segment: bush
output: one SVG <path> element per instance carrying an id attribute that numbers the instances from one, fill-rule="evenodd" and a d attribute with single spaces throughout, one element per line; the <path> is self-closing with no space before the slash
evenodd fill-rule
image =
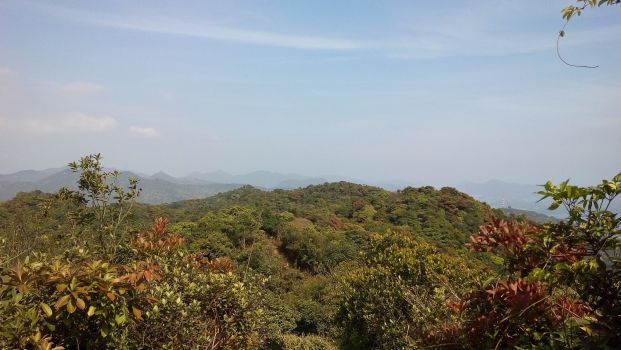
<path id="1" fill-rule="evenodd" d="M 324 338 L 312 335 L 302 336 L 287 334 L 279 337 L 270 344 L 269 345 L 269 350 L 334 350 L 338 349 L 335 344 Z"/>
<path id="2" fill-rule="evenodd" d="M 425 341 L 429 334 L 442 328 L 446 320 L 451 318 L 450 310 L 446 305 L 447 298 L 459 293 L 474 285 L 477 275 L 482 276 L 481 272 L 471 268 L 460 258 L 443 254 L 428 244 L 417 242 L 406 234 L 389 234 L 377 240 L 366 265 L 344 274 L 340 290 L 340 305 L 336 319 L 342 330 L 343 345 L 345 349 L 395 349 L 415 347 Z"/>

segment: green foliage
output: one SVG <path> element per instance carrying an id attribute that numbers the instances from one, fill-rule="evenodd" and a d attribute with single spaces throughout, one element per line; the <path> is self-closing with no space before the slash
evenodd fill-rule
<path id="1" fill-rule="evenodd" d="M 139 190 L 135 181 L 131 181 L 127 190 L 115 183 L 118 173 L 103 171 L 99 155 L 90 155 L 71 165 L 72 170 L 81 172 L 77 191 L 62 189 L 55 198 L 41 194 L 23 195 L 1 206 L 8 221 L 3 221 L 0 272 L 0 348 L 73 348 L 192 348 L 219 349 L 260 348 L 266 337 L 267 318 L 263 304 L 263 281 L 251 275 L 237 274 L 235 265 L 229 258 L 209 259 L 198 253 L 189 255 L 180 248 L 189 233 L 190 239 L 201 224 L 178 225 L 169 232 L 166 219 L 156 219 L 151 228 L 140 233 L 125 223 Z M 220 229 L 235 238 L 258 232 L 259 225 L 247 211 L 232 209 L 224 212 L 225 220 Z M 58 242 L 47 239 L 48 232 L 58 236 Z M 106 257 L 106 262 L 95 257 Z M 184 326 L 176 327 L 178 321 Z"/>
<path id="2" fill-rule="evenodd" d="M 137 278 L 135 274 L 144 272 L 115 267 L 101 261 L 71 263 L 55 260 L 48 264 L 27 261 L 24 265 L 19 264 L 11 269 L 1 271 L 2 285 L 0 289 L 0 312 L 3 322 L 0 323 L 0 344 L 7 346 L 24 346 L 31 335 L 52 333 L 51 339 L 57 344 L 70 344 L 77 341 L 87 347 L 122 346 L 126 341 L 126 323 L 134 322 L 129 308 L 139 310 L 149 303 L 144 294 L 137 286 L 146 282 L 143 276 Z"/>
<path id="3" fill-rule="evenodd" d="M 317 275 L 303 279 L 295 284 L 290 292 L 284 296 L 285 301 L 291 306 L 295 313 L 295 327 L 291 329 L 298 334 L 311 334 L 330 335 L 334 332 L 332 322 L 336 310 L 335 292 L 334 290 L 336 283 L 332 278 L 324 275 Z"/>
<path id="4" fill-rule="evenodd" d="M 377 349 L 394 349 L 415 347 L 425 341 L 426 334 L 436 331 L 450 315 L 450 311 L 446 305 L 447 298 L 457 296 L 475 283 L 477 275 L 481 277 L 481 271 L 469 268 L 466 263 L 459 258 L 445 255 L 426 243 L 420 243 L 406 235 L 394 234 L 379 238 L 375 243 L 366 265 L 344 274 L 341 288 L 342 294 L 336 321 L 343 327 L 343 346 L 348 349 L 370 348 Z"/>
<path id="5" fill-rule="evenodd" d="M 232 206 L 213 214 L 209 214 L 202 218 L 200 222 L 200 226 L 204 227 L 209 231 L 220 232 L 225 235 L 238 247 L 244 247 L 254 241 L 259 235 L 262 222 L 259 214 L 251 208 L 239 206 Z"/>
<path id="6" fill-rule="evenodd" d="M 145 320 L 132 329 L 133 339 L 140 339 L 139 343 L 133 345 L 137 348 L 146 349 L 160 348 L 171 349 L 251 349 L 260 347 L 266 336 L 267 319 L 262 305 L 263 294 L 260 281 L 245 281 L 231 270 L 210 271 L 205 265 L 191 263 L 187 257 L 180 253 L 163 259 L 156 259 L 161 269 L 161 279 L 148 291 L 154 302 L 145 312 Z"/>
<path id="7" fill-rule="evenodd" d="M 608 210 L 610 205 L 621 192 L 621 173 L 610 180 L 604 180 L 598 185 L 587 187 L 573 186 L 566 180 L 557 186 L 548 181 L 540 193 L 543 197 L 552 199 L 551 209 L 562 207 L 570 214 L 565 221 L 538 226 L 502 221 L 495 221 L 483 227 L 478 235 L 472 237 L 472 247 L 479 251 L 494 251 L 505 260 L 504 281 L 494 282 L 479 291 L 475 291 L 457 307 L 465 321 L 454 334 L 461 342 L 484 347 L 493 344 L 504 347 L 534 347 L 538 344 L 545 344 L 549 348 L 611 348 L 621 343 L 621 219 L 618 214 Z"/>
<path id="8" fill-rule="evenodd" d="M 269 345 L 269 350 L 336 350 L 338 346 L 326 339 L 318 336 L 308 335 L 310 336 L 300 336 L 287 334 L 281 336 Z"/>
<path id="9" fill-rule="evenodd" d="M 601 348 L 619 343 L 621 330 L 619 218 L 607 208 L 619 193 L 621 175 L 592 187 L 547 184 L 541 194 L 570 213 L 566 221 L 537 226 L 525 221 L 504 221 L 502 213 L 452 188 L 411 187 L 395 192 L 343 182 L 291 190 L 262 191 L 248 186 L 209 198 L 158 206 L 132 204 L 139 191 L 136 183 L 121 188 L 114 172 L 105 172 L 97 155 L 85 157 L 72 167 L 81 173 L 77 191 L 64 190 L 55 196 L 38 192 L 20 195 L 0 205 L 0 348 L 68 348 L 297 349 L 392 349 L 426 347 L 483 348 Z M 478 234 L 471 237 L 468 250 L 464 245 L 469 234 L 478 230 Z"/>
<path id="10" fill-rule="evenodd" d="M 119 171 L 105 172 L 101 163 L 101 154 L 96 154 L 83 157 L 77 162 L 68 163 L 70 168 L 73 172 L 80 173 L 76 192 L 63 187 L 55 196 L 62 201 L 68 201 L 75 204 L 75 209 L 66 215 L 74 227 L 94 226 L 92 231 L 95 240 L 103 249 L 104 253 L 113 255 L 126 236 L 121 235 L 119 231 L 141 191 L 138 187 L 138 180 L 131 177 L 126 188 L 118 183 Z"/>
<path id="11" fill-rule="evenodd" d="M 605 6 L 609 6 L 614 5 L 619 3 L 619 0 L 576 0 L 579 4 L 578 6 L 572 5 L 565 7 L 562 11 L 562 18 L 568 21 L 574 16 L 580 16 L 585 9 L 590 7 L 591 8 Z"/>
<path id="12" fill-rule="evenodd" d="M 317 273 L 325 273 L 330 271 L 340 263 L 357 258 L 358 246 L 346 235 L 342 233 L 327 229 L 317 229 L 313 227 L 299 228 L 291 227 L 280 236 L 281 244 L 281 250 L 290 262 L 299 268 Z"/>

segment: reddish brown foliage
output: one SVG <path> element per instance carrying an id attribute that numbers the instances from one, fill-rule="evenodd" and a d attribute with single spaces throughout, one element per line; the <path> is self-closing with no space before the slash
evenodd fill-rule
<path id="1" fill-rule="evenodd" d="M 465 323 L 447 323 L 443 329 L 428 340 L 433 344 L 438 344 L 442 343 L 452 345 L 452 342 L 459 342 L 461 335 L 467 335 L 468 342 L 475 347 L 480 345 L 485 334 L 500 334 L 505 345 L 514 343 L 517 337 L 523 335 L 522 326 L 527 325 L 532 328 L 553 329 L 562 325 L 567 319 L 575 317 L 582 318 L 593 314 L 592 309 L 582 302 L 565 296 L 555 298 L 550 295 L 548 287 L 544 284 L 539 282 L 530 283 L 518 277 L 518 279 L 496 284 L 485 289 L 473 292 L 464 299 L 451 299 L 447 301 L 447 306 L 456 314 L 464 314 L 469 321 Z"/>
<path id="2" fill-rule="evenodd" d="M 467 244 L 473 251 L 482 252 L 493 252 L 500 255 L 509 260 L 514 259 L 520 260 L 519 266 L 513 267 L 533 268 L 544 261 L 544 258 L 548 257 L 557 262 L 565 262 L 572 263 L 578 261 L 587 253 L 586 245 L 582 243 L 576 243 L 558 242 L 554 249 L 544 254 L 532 252 L 528 250 L 528 245 L 536 244 L 542 246 L 541 242 L 537 241 L 537 234 L 541 232 L 541 228 L 535 225 L 504 220 L 492 219 L 490 223 L 480 226 L 479 233 L 470 237 L 471 243 Z"/>
<path id="3" fill-rule="evenodd" d="M 365 206 L 369 204 L 366 200 L 362 199 L 357 199 L 352 202 L 352 208 L 354 211 L 358 211 L 365 207 Z"/>
<path id="4" fill-rule="evenodd" d="M 453 313 L 457 314 L 461 313 L 464 308 L 465 304 L 465 300 L 463 299 L 456 298 L 452 298 L 447 300 L 447 306 Z"/>
<path id="5" fill-rule="evenodd" d="M 507 310 L 507 317 L 519 315 L 530 321 L 532 321 L 541 316 L 540 308 L 533 307 L 541 302 L 547 297 L 547 291 L 545 286 L 539 282 L 535 283 L 528 283 L 521 279 L 500 283 L 486 289 L 488 297 L 488 303 L 493 304 L 499 302 L 505 305 Z"/>
<path id="6" fill-rule="evenodd" d="M 528 250 L 528 245 L 535 242 L 536 235 L 541 229 L 535 225 L 500 219 L 492 219 L 489 224 L 481 225 L 478 234 L 470 236 L 471 243 L 467 244 L 473 251 L 482 252 L 493 252 L 502 256 L 508 260 L 511 268 L 520 271 L 524 271 L 529 270 L 537 266 L 542 260 L 541 254 Z"/>
<path id="7" fill-rule="evenodd" d="M 335 216 L 331 218 L 329 224 L 332 228 L 336 230 L 340 230 L 343 226 L 343 223 L 341 219 Z"/>
<path id="8" fill-rule="evenodd" d="M 586 304 L 578 300 L 567 298 L 569 297 L 561 297 L 556 300 L 555 304 L 551 308 L 551 312 L 558 322 L 562 322 L 569 318 L 575 317 L 579 317 L 581 318 L 592 314 L 593 310 Z"/>
<path id="9" fill-rule="evenodd" d="M 235 272 L 236 268 L 234 262 L 227 256 L 222 257 L 210 260 L 206 256 L 201 253 L 196 253 L 189 256 L 188 258 L 198 267 L 207 269 L 211 272 L 218 273 L 222 273 Z"/>
<path id="10" fill-rule="evenodd" d="M 184 238 L 180 236 L 169 233 L 167 228 L 168 222 L 165 218 L 160 217 L 155 219 L 150 229 L 144 234 L 140 234 L 136 236 L 133 242 L 136 247 L 141 250 L 169 250 L 178 247 L 184 243 Z"/>
<path id="11" fill-rule="evenodd" d="M 499 248 L 505 251 L 509 255 L 518 255 L 524 252 L 524 245 L 534 241 L 532 234 L 540 231 L 539 227 L 528 223 L 520 223 L 513 221 L 509 221 L 501 219 L 492 219 L 490 223 L 480 226 L 479 234 L 470 236 L 471 243 L 467 245 L 473 250 L 481 252 L 485 251 L 489 252 Z"/>
<path id="12" fill-rule="evenodd" d="M 573 263 L 578 261 L 583 258 L 586 254 L 587 250 L 585 244 L 576 244 L 572 245 L 565 243 L 560 243 L 552 252 L 551 257 L 557 262 L 562 262 Z"/>
<path id="13" fill-rule="evenodd" d="M 149 282 L 161 280 L 161 276 L 159 272 L 160 266 L 157 264 L 149 262 L 142 261 L 130 267 L 126 267 L 126 273 L 122 276 L 116 280 L 126 282 L 138 290 L 136 291 L 142 292 L 145 290 L 146 286 Z"/>

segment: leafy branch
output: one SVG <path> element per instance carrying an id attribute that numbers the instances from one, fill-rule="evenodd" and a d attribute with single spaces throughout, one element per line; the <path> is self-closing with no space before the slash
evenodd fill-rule
<path id="1" fill-rule="evenodd" d="M 565 7 L 562 11 L 562 16 L 566 21 L 559 33 L 557 37 L 556 48 L 557 55 L 560 60 L 565 64 L 571 67 L 582 68 L 587 68 L 591 69 L 600 67 L 598 65 L 578 65 L 570 63 L 565 60 L 560 53 L 559 45 L 560 41 L 565 35 L 565 30 L 571 18 L 575 16 L 580 16 L 585 9 L 590 8 L 596 7 L 600 7 L 604 5 L 609 6 L 621 3 L 621 0 L 576 0 L 580 5 L 576 6 L 572 5 Z"/>

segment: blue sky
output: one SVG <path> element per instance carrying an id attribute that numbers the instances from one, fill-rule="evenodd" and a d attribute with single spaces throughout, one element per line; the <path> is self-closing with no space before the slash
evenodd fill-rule
<path id="1" fill-rule="evenodd" d="M 259 169 L 315 175 L 331 174 L 367 180 L 403 180 L 437 185 L 494 178 L 532 184 L 570 177 L 581 183 L 595 181 L 621 172 L 621 65 L 621 6 L 587 11 L 570 23 L 560 47 L 566 59 L 579 64 L 600 64 L 599 69 L 578 69 L 565 66 L 555 56 L 556 35 L 563 22 L 559 11 L 572 1 L 486 1 L 464 2 L 399 1 L 131 1 L 0 1 L 0 173 L 59 166 L 90 152 L 102 152 L 106 165 L 146 172 L 165 171 L 175 175 L 220 169 L 239 174 Z"/>

